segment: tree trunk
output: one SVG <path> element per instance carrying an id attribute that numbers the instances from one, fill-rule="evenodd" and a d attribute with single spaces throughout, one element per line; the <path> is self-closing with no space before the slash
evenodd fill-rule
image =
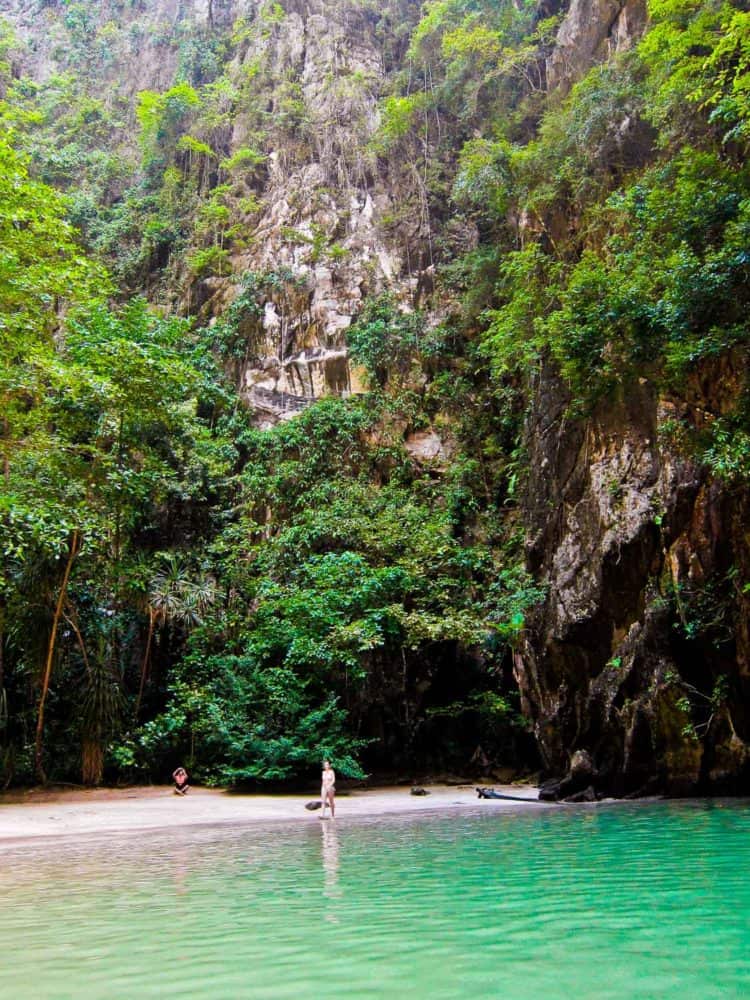
<path id="1" fill-rule="evenodd" d="M 0 718 L 3 717 L 3 710 L 7 708 L 4 686 L 5 679 L 4 670 L 5 615 L 6 605 L 4 596 L 0 596 Z M 6 444 L 3 451 L 3 474 L 5 481 L 6 489 L 9 489 L 10 475 L 10 469 L 8 453 L 9 427 L 7 416 L 3 421 L 3 431 Z"/>
<path id="2" fill-rule="evenodd" d="M 91 735 L 85 734 L 82 739 L 82 755 L 81 759 L 82 783 L 89 786 L 99 785 L 103 777 L 103 741 L 100 735 Z M 74 609 L 68 603 L 68 612 L 65 616 L 66 620 L 73 630 L 76 636 L 87 675 L 91 678 L 92 673 L 81 631 L 75 619 Z"/>
<path id="3" fill-rule="evenodd" d="M 68 556 L 55 610 L 49 640 L 39 702 L 35 742 L 35 771 L 38 779 L 42 784 L 46 784 L 46 776 L 43 765 L 43 748 L 44 714 L 45 705 L 50 683 L 57 632 L 66 596 L 68 583 L 73 562 L 78 552 L 80 539 L 78 528 L 73 533 L 70 544 Z"/>
<path id="4" fill-rule="evenodd" d="M 149 607 L 149 625 L 145 651 L 142 663 L 139 690 L 134 711 L 134 718 L 137 722 L 147 677 L 156 615 L 153 609 Z"/>
<path id="5" fill-rule="evenodd" d="M 4 652 L 5 630 L 5 598 L 0 596 L 0 699 L 4 691 L 4 683 L 5 679 L 4 672 Z"/>
<path id="6" fill-rule="evenodd" d="M 103 778 L 104 762 L 102 739 L 89 736 L 84 736 L 82 743 L 82 781 L 85 786 L 96 786 L 101 784 Z"/>

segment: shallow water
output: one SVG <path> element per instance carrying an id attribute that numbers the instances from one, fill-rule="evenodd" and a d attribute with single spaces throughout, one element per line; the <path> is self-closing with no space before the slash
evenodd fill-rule
<path id="1" fill-rule="evenodd" d="M 116 836 L 74 843 L 62 840 L 0 850 L 0 999 L 7 1000 L 114 1000 L 161 996 L 218 1000 L 297 998 L 476 998 L 705 1000 L 750 997 L 750 804 L 689 802 L 582 807 L 508 813 L 489 806 L 466 815 L 405 817 L 331 824 L 307 816 L 298 827 L 215 828 Z"/>

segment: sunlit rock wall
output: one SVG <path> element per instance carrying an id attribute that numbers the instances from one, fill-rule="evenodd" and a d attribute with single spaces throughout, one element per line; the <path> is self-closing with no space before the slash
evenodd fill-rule
<path id="1" fill-rule="evenodd" d="M 387 288 L 409 309 L 421 279 L 425 220 L 409 220 L 409 231 L 396 231 L 390 221 L 406 195 L 402 165 L 390 172 L 369 146 L 378 124 L 378 104 L 387 75 L 383 60 L 382 12 L 363 0 L 286 0 L 278 6 L 262 0 L 107 0 L 69 5 L 60 0 L 11 0 L 1 9 L 25 44 L 19 69 L 42 82 L 63 71 L 96 75 L 94 92 L 108 95 L 130 122 L 132 143 L 123 153 L 138 168 L 135 108 L 141 90 L 165 92 L 180 78 L 186 51 L 209 35 L 225 39 L 227 76 L 233 84 L 253 78 L 253 86 L 242 90 L 252 105 L 235 107 L 224 154 L 258 145 L 259 112 L 263 123 L 263 165 L 247 191 L 259 208 L 231 219 L 241 237 L 232 251 L 230 276 L 193 279 L 184 265 L 173 265 L 174 280 L 184 286 L 181 294 L 172 288 L 172 300 L 205 323 L 218 321 L 241 292 L 243 276 L 252 272 L 262 292 L 261 317 L 247 326 L 248 353 L 237 381 L 264 423 L 291 415 L 313 397 L 363 392 L 361 373 L 347 361 L 346 331 L 366 296 Z M 76 58 L 76 39 L 98 53 L 91 65 Z M 421 5 L 415 0 L 412 11 L 416 19 Z"/>
<path id="2" fill-rule="evenodd" d="M 257 407 L 273 401 L 268 392 L 314 397 L 363 391 L 357 371 L 347 364 L 345 332 L 366 296 L 388 287 L 407 305 L 419 275 L 410 271 L 405 246 L 387 235 L 383 222 L 392 212 L 401 192 L 378 168 L 377 158 L 368 145 L 378 125 L 378 101 L 385 78 L 381 41 L 376 36 L 377 17 L 365 6 L 340 0 L 289 0 L 286 16 L 269 38 L 251 44 L 239 59 L 240 68 L 250 66 L 263 52 L 275 80 L 295 83 L 302 107 L 297 143 L 277 147 L 269 156 L 262 195 L 263 209 L 249 234 L 248 248 L 234 257 L 234 272 L 284 273 L 288 279 L 264 302 L 264 315 L 250 362 L 243 375 L 247 394 Z M 239 149 L 246 140 L 240 114 L 232 143 Z"/>
<path id="3" fill-rule="evenodd" d="M 182 29 L 195 26 L 227 31 L 238 16 L 251 14 L 258 0 L 102 0 L 98 3 L 67 3 L 63 0 L 2 0 L 0 15 L 11 23 L 18 37 L 25 45 L 22 61 L 24 71 L 41 82 L 66 67 L 71 56 L 71 39 L 85 36 L 99 48 L 102 57 L 94 65 L 78 59 L 74 71 L 81 76 L 94 71 L 102 95 L 109 89 L 133 101 L 140 89 L 167 90 L 174 84 L 181 57 L 179 38 Z"/>
<path id="4" fill-rule="evenodd" d="M 547 84 L 550 89 L 568 90 L 595 63 L 602 62 L 613 53 L 631 47 L 642 35 L 646 22 L 646 0 L 572 0 L 559 28 L 555 46 L 547 61 L 546 72 Z"/>

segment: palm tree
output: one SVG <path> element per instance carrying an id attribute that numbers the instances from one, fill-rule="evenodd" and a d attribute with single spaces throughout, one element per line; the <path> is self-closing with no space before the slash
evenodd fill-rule
<path id="1" fill-rule="evenodd" d="M 208 574 L 192 576 L 186 560 L 176 552 L 161 553 L 163 565 L 153 576 L 150 582 L 146 609 L 149 622 L 145 650 L 141 666 L 139 690 L 133 715 L 137 719 L 148 677 L 153 639 L 155 630 L 170 623 L 176 625 L 185 632 L 202 623 L 204 614 L 216 601 L 218 594 L 215 580 Z"/>
<path id="2" fill-rule="evenodd" d="M 99 648 L 92 662 L 87 660 L 80 706 L 80 714 L 82 738 L 82 782 L 87 785 L 98 785 L 102 782 L 104 766 L 104 748 L 107 740 L 115 730 L 121 715 L 122 703 L 122 692 L 118 677 L 112 667 L 112 657 L 104 636 L 99 636 Z"/>

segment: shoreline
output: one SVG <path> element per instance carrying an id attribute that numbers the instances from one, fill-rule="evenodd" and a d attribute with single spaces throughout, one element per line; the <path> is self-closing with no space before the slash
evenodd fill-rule
<path id="1" fill-rule="evenodd" d="M 185 798 L 174 794 L 172 785 L 116 789 L 73 789 L 58 791 L 35 790 L 0 794 L 0 846 L 19 846 L 39 839 L 84 837 L 129 832 L 184 829 L 194 827 L 236 824 L 244 827 L 279 822 L 294 824 L 307 822 L 320 823 L 319 810 L 306 810 L 304 804 L 317 798 L 316 793 L 287 795 L 242 794 L 222 789 L 192 788 Z M 537 787 L 496 785 L 497 791 L 517 797 L 513 800 L 478 800 L 474 784 L 424 786 L 429 794 L 412 797 L 409 787 L 386 787 L 338 793 L 336 801 L 337 822 L 349 819 L 374 819 L 387 816 L 444 812 L 466 812 L 477 808 L 506 811 L 548 808 L 557 804 L 539 803 Z"/>

